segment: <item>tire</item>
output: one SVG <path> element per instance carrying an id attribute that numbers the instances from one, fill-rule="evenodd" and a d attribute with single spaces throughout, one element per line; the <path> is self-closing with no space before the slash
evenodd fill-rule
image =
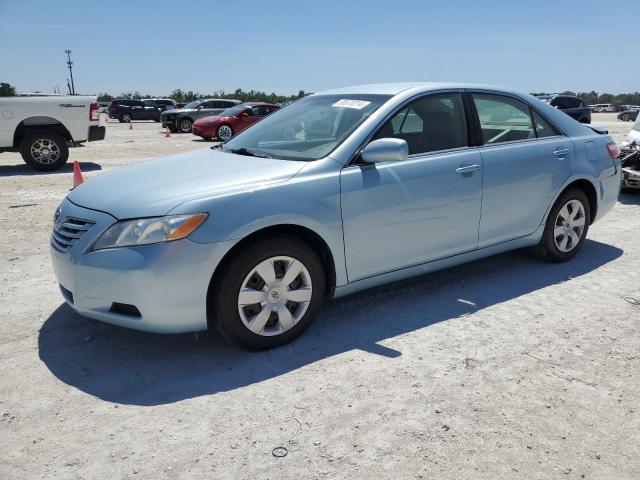
<path id="1" fill-rule="evenodd" d="M 229 125 L 228 124 L 224 124 L 219 126 L 216 132 L 216 135 L 217 139 L 223 142 L 229 140 L 234 134 L 233 128 Z"/>
<path id="2" fill-rule="evenodd" d="M 561 194 L 549 213 L 541 241 L 533 250 L 535 254 L 550 262 L 562 262 L 573 258 L 581 248 L 587 235 L 591 219 L 590 205 L 587 196 L 580 188 L 570 188 Z M 575 214 L 575 219 L 566 218 L 568 213 L 569 218 Z M 566 206 L 567 210 L 561 214 L 561 212 Z M 576 235 L 569 234 L 572 230 Z M 582 227 L 577 226 L 582 223 Z M 567 238 L 566 244 L 563 242 Z"/>
<path id="3" fill-rule="evenodd" d="M 130 113 L 126 112 L 120 115 L 119 120 L 120 123 L 130 123 L 132 119 L 132 115 Z"/>
<path id="4" fill-rule="evenodd" d="M 315 315 L 322 305 L 325 295 L 325 275 L 323 265 L 318 256 L 307 244 L 295 238 L 287 236 L 277 236 L 256 241 L 228 260 L 222 267 L 221 276 L 215 280 L 208 310 L 211 317 L 210 322 L 226 339 L 248 350 L 262 350 L 274 348 L 290 342 L 301 335 L 312 322 Z M 279 283 L 285 270 L 292 267 L 296 273 L 298 265 L 302 265 L 299 275 L 284 287 Z M 262 296 L 258 303 L 241 305 L 241 288 L 250 293 Z M 257 271 L 261 264 L 268 266 L 262 269 L 273 274 L 273 280 L 264 281 Z M 295 302 L 289 298 L 295 294 L 305 299 L 301 302 Z M 259 333 L 249 330 L 252 324 Z"/>
<path id="5" fill-rule="evenodd" d="M 67 143 L 63 136 L 54 131 L 48 130 L 39 130 L 28 134 L 23 138 L 20 144 L 20 152 L 25 162 L 34 169 L 41 171 L 54 171 L 59 169 L 67 162 L 69 154 Z"/>
<path id="6" fill-rule="evenodd" d="M 628 113 L 624 113 L 626 114 L 621 115 L 620 119 L 623 121 L 628 122 L 626 121 L 631 121 L 631 117 Z"/>
<path id="7" fill-rule="evenodd" d="M 183 118 L 178 120 L 178 128 L 179 132 L 184 133 L 191 133 L 193 121 L 191 119 L 187 118 Z"/>

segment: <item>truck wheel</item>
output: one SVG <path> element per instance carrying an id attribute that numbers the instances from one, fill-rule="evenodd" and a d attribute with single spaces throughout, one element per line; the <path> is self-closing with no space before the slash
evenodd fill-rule
<path id="1" fill-rule="evenodd" d="M 41 171 L 53 171 L 62 167 L 67 161 L 69 153 L 66 141 L 61 135 L 56 132 L 48 130 L 39 130 L 31 133 L 25 136 L 21 142 L 20 147 L 20 152 L 25 162 L 34 169 Z"/>

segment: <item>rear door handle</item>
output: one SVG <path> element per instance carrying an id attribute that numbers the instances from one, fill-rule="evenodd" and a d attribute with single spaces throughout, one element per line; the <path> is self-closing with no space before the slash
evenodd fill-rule
<path id="1" fill-rule="evenodd" d="M 560 159 L 562 159 L 568 155 L 570 154 L 570 150 L 564 147 L 560 147 L 553 151 L 553 155 L 554 155 Z"/>
<path id="2" fill-rule="evenodd" d="M 464 165 L 456 169 L 456 173 L 460 174 L 464 174 L 471 173 L 480 169 L 480 166 L 476 164 L 473 164 L 469 165 Z"/>

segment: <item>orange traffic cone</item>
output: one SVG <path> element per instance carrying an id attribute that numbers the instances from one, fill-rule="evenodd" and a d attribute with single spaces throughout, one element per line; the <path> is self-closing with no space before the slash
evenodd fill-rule
<path id="1" fill-rule="evenodd" d="M 129 123 L 129 130 L 133 129 L 133 125 L 131 121 Z"/>
<path id="2" fill-rule="evenodd" d="M 165 138 L 169 138 L 171 135 L 170 136 L 170 131 L 168 127 L 167 126 L 165 133 Z"/>
<path id="3" fill-rule="evenodd" d="M 81 184 L 82 184 L 84 180 L 82 174 L 78 161 L 74 161 L 73 168 L 73 188 L 75 188 Z"/>

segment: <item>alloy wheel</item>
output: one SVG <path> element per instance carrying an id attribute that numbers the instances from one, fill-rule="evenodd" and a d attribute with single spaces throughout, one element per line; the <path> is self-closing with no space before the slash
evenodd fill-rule
<path id="1" fill-rule="evenodd" d="M 569 252 L 576 248 L 580 241 L 584 233 L 586 219 L 584 206 L 580 200 L 572 199 L 565 203 L 563 207 L 559 210 L 554 226 L 554 239 L 556 247 L 562 252 Z"/>
<path id="2" fill-rule="evenodd" d="M 187 119 L 184 119 L 179 122 L 180 127 L 180 131 L 184 133 L 188 133 L 192 131 L 192 126 L 191 122 Z"/>
<path id="3" fill-rule="evenodd" d="M 225 141 L 231 138 L 233 134 L 233 133 L 230 127 L 226 125 L 223 125 L 219 127 L 218 132 L 218 138 L 223 141 Z"/>
<path id="4" fill-rule="evenodd" d="M 55 163 L 60 156 L 60 148 L 57 143 L 47 138 L 42 138 L 34 141 L 31 146 L 30 151 L 32 158 L 37 162 L 44 165 L 49 165 Z"/>
<path id="5" fill-rule="evenodd" d="M 253 333 L 262 336 L 272 336 L 281 334 L 291 329 L 301 320 L 308 308 L 312 297 L 312 283 L 309 271 L 299 260 L 286 256 L 270 257 L 261 262 L 252 269 L 242 282 L 238 296 L 238 312 L 243 323 Z"/>

